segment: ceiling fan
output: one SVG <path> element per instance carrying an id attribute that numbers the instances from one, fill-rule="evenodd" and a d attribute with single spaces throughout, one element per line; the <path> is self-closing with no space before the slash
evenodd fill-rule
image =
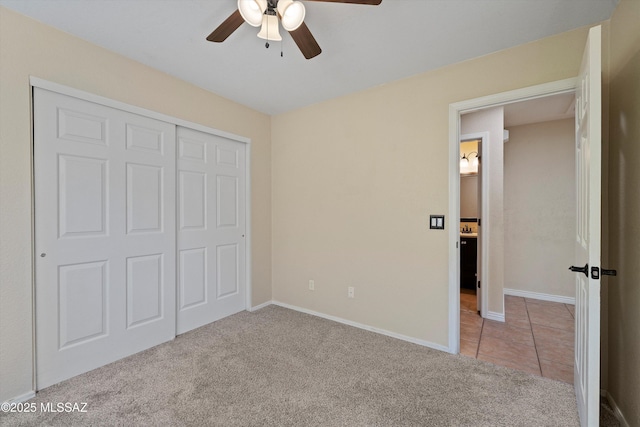
<path id="1" fill-rule="evenodd" d="M 304 4 L 296 0 L 238 0 L 238 9 L 233 13 L 207 37 L 207 41 L 222 42 L 230 35 L 244 22 L 255 27 L 261 27 L 258 37 L 267 40 L 265 47 L 269 47 L 269 41 L 278 41 L 282 39 L 279 33 L 279 24 L 288 31 L 306 59 L 310 59 L 320 54 L 322 50 L 304 22 L 305 10 Z M 379 5 L 382 0 L 306 0 L 310 1 L 316 1 L 370 5 Z"/>

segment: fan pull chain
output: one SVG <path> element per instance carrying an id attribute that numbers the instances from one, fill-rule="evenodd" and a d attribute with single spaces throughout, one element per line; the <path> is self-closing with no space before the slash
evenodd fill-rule
<path id="1" fill-rule="evenodd" d="M 268 49 L 270 45 L 269 44 L 269 34 L 268 29 L 269 31 L 269 26 L 267 23 L 266 32 L 266 39 L 265 48 L 267 48 Z"/>

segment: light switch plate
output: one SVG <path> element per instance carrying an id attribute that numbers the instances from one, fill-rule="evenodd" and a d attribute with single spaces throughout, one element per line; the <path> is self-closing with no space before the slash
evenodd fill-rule
<path id="1" fill-rule="evenodd" d="M 440 229 L 444 230 L 445 220 L 445 219 L 444 215 L 430 215 L 430 229 Z"/>

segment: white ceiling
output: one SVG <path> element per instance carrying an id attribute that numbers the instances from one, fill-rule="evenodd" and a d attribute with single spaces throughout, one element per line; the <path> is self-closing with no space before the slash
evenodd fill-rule
<path id="1" fill-rule="evenodd" d="M 608 19 L 618 0 L 383 0 L 381 6 L 368 6 L 305 1 L 307 12 L 305 20 L 324 52 L 310 61 L 304 58 L 288 34 L 282 29 L 284 57 L 280 57 L 280 42 L 272 42 L 270 49 L 265 49 L 263 40 L 256 37 L 258 29 L 245 23 L 222 44 L 207 42 L 205 37 L 236 9 L 236 0 L 0 0 L 2 5 L 218 94 L 267 114 L 277 114 L 493 52 Z"/>
<path id="2" fill-rule="evenodd" d="M 505 105 L 504 108 L 504 124 L 505 128 L 516 126 L 564 119 L 573 118 L 575 113 L 575 92 L 567 93 L 548 96 Z"/>

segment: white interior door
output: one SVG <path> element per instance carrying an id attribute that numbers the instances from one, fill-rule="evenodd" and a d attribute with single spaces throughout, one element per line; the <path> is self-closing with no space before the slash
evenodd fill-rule
<path id="1" fill-rule="evenodd" d="M 600 375 L 600 251 L 601 231 L 600 227 L 601 215 L 601 27 L 590 28 L 578 82 L 576 105 L 576 153 L 577 187 L 577 211 L 576 266 L 585 266 L 584 273 L 576 272 L 576 315 L 574 381 L 580 418 L 582 426 L 597 426 L 599 421 Z"/>
<path id="2" fill-rule="evenodd" d="M 245 275 L 245 187 L 246 183 L 245 144 L 235 141 L 190 129 L 178 127 L 178 301 L 177 330 L 179 334 L 212 322 L 245 309 L 246 280 Z"/>
<path id="3" fill-rule="evenodd" d="M 36 343 L 37 389 L 43 388 L 173 338 L 175 333 L 175 126 L 169 124 L 34 87 L 34 144 L 36 267 Z"/>

